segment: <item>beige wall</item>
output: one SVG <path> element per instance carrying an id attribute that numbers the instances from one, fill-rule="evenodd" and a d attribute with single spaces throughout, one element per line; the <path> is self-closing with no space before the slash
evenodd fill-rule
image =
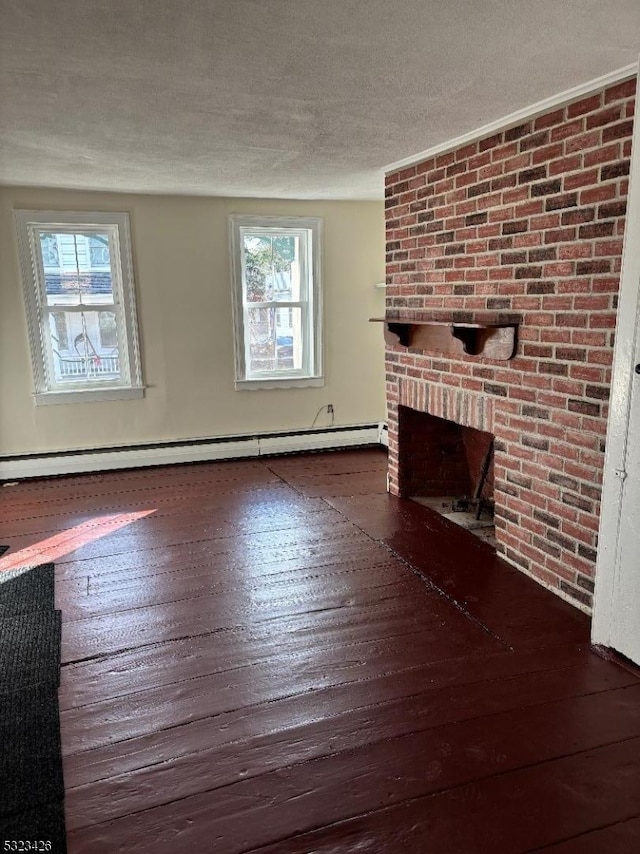
<path id="1" fill-rule="evenodd" d="M 130 195 L 35 189 L 0 188 L 0 453 L 8 454 L 309 428 L 320 406 L 333 403 L 337 426 L 379 421 L 385 417 L 383 340 L 379 324 L 368 324 L 368 317 L 384 313 L 384 294 L 372 285 L 384 279 L 384 226 L 382 202 L 313 202 Z M 25 316 L 18 270 L 12 210 L 16 208 L 60 210 L 123 211 L 130 212 L 144 378 L 148 388 L 143 400 L 35 406 Z M 229 213 L 321 216 L 324 220 L 324 291 L 325 387 L 317 388 L 235 392 L 227 217 Z M 323 414 L 316 426 L 329 425 Z"/>

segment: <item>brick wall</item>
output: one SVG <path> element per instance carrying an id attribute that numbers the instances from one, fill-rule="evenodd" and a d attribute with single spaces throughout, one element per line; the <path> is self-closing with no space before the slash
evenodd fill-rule
<path id="1" fill-rule="evenodd" d="M 507 362 L 406 350 L 399 346 L 387 346 L 387 390 L 389 407 L 390 487 L 398 493 L 398 406 L 402 404 L 494 433 L 496 439 L 495 470 L 496 523 L 499 549 L 508 559 L 586 608 L 590 606 L 593 587 L 606 426 L 629 168 L 636 80 L 618 84 L 520 125 L 387 176 L 387 313 L 443 320 L 519 320 L 518 344 L 515 358 Z"/>

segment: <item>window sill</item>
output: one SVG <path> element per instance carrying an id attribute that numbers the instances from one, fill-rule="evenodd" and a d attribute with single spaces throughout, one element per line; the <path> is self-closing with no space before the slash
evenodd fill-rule
<path id="1" fill-rule="evenodd" d="M 305 377 L 303 378 L 281 378 L 238 380 L 235 383 L 235 390 L 251 390 L 255 391 L 273 389 L 297 388 L 312 387 L 323 387 L 325 383 L 324 377 Z"/>
<path id="2" fill-rule="evenodd" d="M 34 394 L 34 401 L 36 406 L 64 404 L 72 404 L 119 400 L 142 399 L 145 394 L 145 386 L 138 387 L 116 387 L 96 388 L 80 390 L 71 390 L 44 392 Z"/>

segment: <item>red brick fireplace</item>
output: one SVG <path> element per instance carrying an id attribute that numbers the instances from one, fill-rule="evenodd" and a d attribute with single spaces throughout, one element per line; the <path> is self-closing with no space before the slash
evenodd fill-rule
<path id="1" fill-rule="evenodd" d="M 387 318 L 446 323 L 511 323 L 518 327 L 514 358 L 496 358 L 408 346 L 407 341 L 387 344 L 386 362 L 389 415 L 390 489 L 396 494 L 407 494 L 415 488 L 406 461 L 416 454 L 404 453 L 405 442 L 420 448 L 418 412 L 495 436 L 494 495 L 498 549 L 505 558 L 585 609 L 590 608 L 595 565 L 607 413 L 627 191 L 636 80 L 628 80 L 506 130 L 388 175 L 386 194 L 387 240 Z"/>

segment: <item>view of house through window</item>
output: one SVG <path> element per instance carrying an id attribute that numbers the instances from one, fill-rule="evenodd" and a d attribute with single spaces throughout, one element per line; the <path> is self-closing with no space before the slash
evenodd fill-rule
<path id="1" fill-rule="evenodd" d="M 117 337 L 117 326 L 108 233 L 88 235 L 76 232 L 53 233 L 41 231 L 39 235 L 41 249 L 45 299 L 41 310 L 49 317 L 50 357 L 56 382 L 82 383 L 100 379 L 121 381 L 121 368 Z M 111 311 L 100 310 L 109 306 Z"/>
<path id="2" fill-rule="evenodd" d="M 248 340 L 248 369 L 250 373 L 263 371 L 298 370 L 302 367 L 302 355 L 300 250 L 301 236 L 295 236 L 245 232 L 243 236 L 243 253 L 249 333 Z M 278 307 L 281 302 L 291 303 L 295 301 L 297 306 Z"/>
<path id="3" fill-rule="evenodd" d="M 140 385 L 137 349 L 134 309 L 131 280 L 123 275 L 121 234 L 120 229 L 127 226 L 125 215 L 103 216 L 115 220 L 100 226 L 95 224 L 96 215 L 87 215 L 88 223 L 64 222 L 70 217 L 60 214 L 61 222 L 47 222 L 49 214 L 39 221 L 37 211 L 29 223 L 28 212 L 17 212 L 17 223 L 23 249 L 21 259 L 26 301 L 32 330 L 40 330 L 32 336 L 34 370 L 37 393 L 48 394 L 61 391 L 87 391 Z"/>
<path id="4" fill-rule="evenodd" d="M 233 217 L 235 243 L 234 252 L 236 287 L 235 299 L 237 350 L 237 379 L 249 381 L 310 378 L 319 375 L 318 329 L 319 325 L 319 232 L 317 220 L 280 221 L 275 218 L 262 220 L 246 217 Z"/>

